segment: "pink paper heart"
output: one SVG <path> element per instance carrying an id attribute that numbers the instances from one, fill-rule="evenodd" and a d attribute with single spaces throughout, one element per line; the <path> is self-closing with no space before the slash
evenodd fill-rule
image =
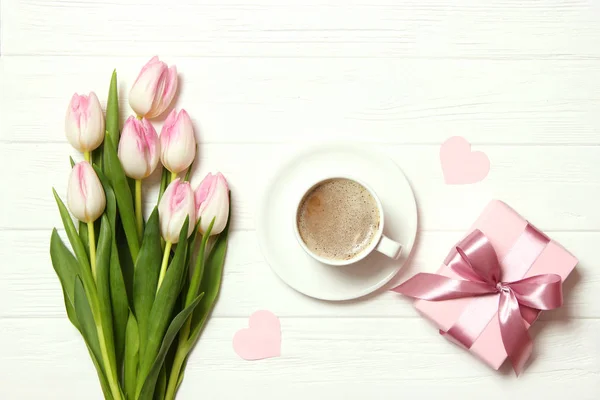
<path id="1" fill-rule="evenodd" d="M 233 347 L 235 352 L 242 358 L 246 360 L 257 360 L 280 356 L 281 350 L 281 331 L 279 319 L 270 311 L 262 310 L 252 314 L 249 319 L 249 328 L 239 330 L 234 336 L 233 341 Z"/>
<path id="2" fill-rule="evenodd" d="M 440 159 L 446 184 L 467 184 L 479 182 L 487 176 L 490 168 L 490 162 L 487 156 L 482 152 L 472 152 L 470 143 L 462 137 L 457 136 L 450 138 L 443 143 L 440 149 Z"/>

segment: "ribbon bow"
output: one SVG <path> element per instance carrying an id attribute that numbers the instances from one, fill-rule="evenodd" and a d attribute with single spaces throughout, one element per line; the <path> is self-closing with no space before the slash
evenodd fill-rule
<path id="1" fill-rule="evenodd" d="M 410 297 L 430 301 L 441 301 L 460 298 L 500 294 L 497 312 L 502 342 L 516 374 L 520 374 L 532 351 L 532 343 L 524 319 L 532 323 L 540 310 L 550 310 L 562 306 L 562 293 L 561 276 L 554 274 L 541 274 L 511 282 L 504 282 L 500 280 L 501 270 L 497 255 L 488 238 L 480 230 L 474 230 L 471 234 L 457 244 L 447 257 L 445 263 L 464 280 L 453 279 L 440 275 L 428 273 L 419 273 L 392 290 Z M 482 332 L 474 332 L 460 319 L 446 332 L 441 331 L 442 334 L 448 335 L 469 349 Z"/>

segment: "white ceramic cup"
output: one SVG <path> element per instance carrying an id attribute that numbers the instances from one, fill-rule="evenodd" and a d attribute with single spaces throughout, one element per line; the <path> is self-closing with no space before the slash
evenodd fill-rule
<path id="1" fill-rule="evenodd" d="M 363 259 L 375 250 L 393 259 L 398 259 L 402 250 L 401 244 L 389 238 L 383 234 L 384 224 L 384 214 L 382 205 L 380 199 L 370 187 L 361 181 L 351 177 L 343 176 L 334 176 L 321 179 L 302 192 L 297 202 L 295 212 L 293 225 L 296 238 L 305 252 L 321 263 L 337 266 L 342 266 L 355 263 Z M 325 258 L 318 255 L 311 251 L 301 237 L 298 227 L 298 214 L 303 201 L 306 195 L 319 185 L 326 181 L 335 179 L 349 179 L 361 185 L 366 189 L 376 202 L 379 213 L 379 227 L 370 244 L 364 249 L 352 258 L 345 260 Z"/>

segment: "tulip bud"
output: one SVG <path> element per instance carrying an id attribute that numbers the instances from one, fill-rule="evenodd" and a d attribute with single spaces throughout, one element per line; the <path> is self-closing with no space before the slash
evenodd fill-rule
<path id="1" fill-rule="evenodd" d="M 160 134 L 161 160 L 162 164 L 170 171 L 174 173 L 182 172 L 190 166 L 194 159 L 196 150 L 196 142 L 192 122 L 187 112 L 182 109 L 178 114 L 175 109 L 171 112 L 165 121 Z"/>
<path id="2" fill-rule="evenodd" d="M 70 144 L 76 149 L 81 152 L 88 152 L 94 150 L 102 143 L 105 133 L 105 123 L 102 109 L 98 99 L 94 92 L 90 92 L 89 96 L 74 94 L 67 110 L 65 121 L 65 130 L 66 136 Z"/>
<path id="3" fill-rule="evenodd" d="M 126 175 L 134 179 L 139 180 L 143 179 L 149 176 L 157 166 L 160 152 L 159 147 L 158 135 L 150 122 L 146 119 L 139 120 L 131 115 L 123 127 L 119 143 L 118 155 Z"/>
<path id="4" fill-rule="evenodd" d="M 158 208 L 161 233 L 162 237 L 167 241 L 173 243 L 177 243 L 179 239 L 179 235 L 187 216 L 189 218 L 188 238 L 194 230 L 194 224 L 196 213 L 194 199 L 194 194 L 189 183 L 181 181 L 180 179 L 176 179 L 169 184 L 161 199 Z"/>
<path id="5" fill-rule="evenodd" d="M 197 218 L 201 220 L 199 228 L 202 233 L 205 233 L 214 217 L 215 220 L 210 235 L 215 235 L 221 233 L 224 229 L 227 223 L 229 215 L 229 190 L 227 182 L 224 176 L 220 172 L 213 176 L 210 172 L 200 184 L 195 193 L 195 201 L 197 209 Z"/>
<path id="6" fill-rule="evenodd" d="M 140 116 L 144 116 L 149 119 L 157 117 L 165 111 L 172 101 L 176 93 L 178 80 L 176 66 L 167 67 L 166 63 L 161 62 L 156 55 L 143 67 L 132 87 L 129 96 L 129 102 L 132 109 Z"/>
<path id="7" fill-rule="evenodd" d="M 79 220 L 86 223 L 93 222 L 103 214 L 106 204 L 106 199 L 104 191 L 99 179 L 91 165 L 86 160 L 78 163 L 72 168 L 68 183 L 67 200 L 68 206 L 72 214 Z"/>

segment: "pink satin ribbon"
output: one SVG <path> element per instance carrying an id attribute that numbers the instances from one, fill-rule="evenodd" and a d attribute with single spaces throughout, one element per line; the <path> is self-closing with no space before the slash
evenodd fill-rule
<path id="1" fill-rule="evenodd" d="M 537 316 L 540 310 L 550 310 L 562 306 L 562 287 L 561 276 L 554 274 L 542 274 L 510 282 L 502 282 L 500 264 L 497 255 L 488 238 L 480 230 L 475 230 L 455 246 L 446 259 L 444 263 L 464 280 L 453 279 L 440 275 L 428 273 L 419 273 L 392 290 L 410 297 L 430 301 L 441 301 L 469 297 L 499 295 L 497 311 L 502 341 L 516 375 L 520 374 L 532 351 L 532 341 L 528 333 L 526 322 L 531 323 Z M 510 251 L 504 259 L 504 263 L 523 264 L 528 263 L 520 276 L 524 275 L 548 242 L 547 238 L 529 224 L 522 236 L 523 241 Z M 478 329 L 473 329 L 474 318 L 482 318 L 466 311 L 447 332 L 441 332 L 470 349 L 490 320 L 478 321 Z"/>

